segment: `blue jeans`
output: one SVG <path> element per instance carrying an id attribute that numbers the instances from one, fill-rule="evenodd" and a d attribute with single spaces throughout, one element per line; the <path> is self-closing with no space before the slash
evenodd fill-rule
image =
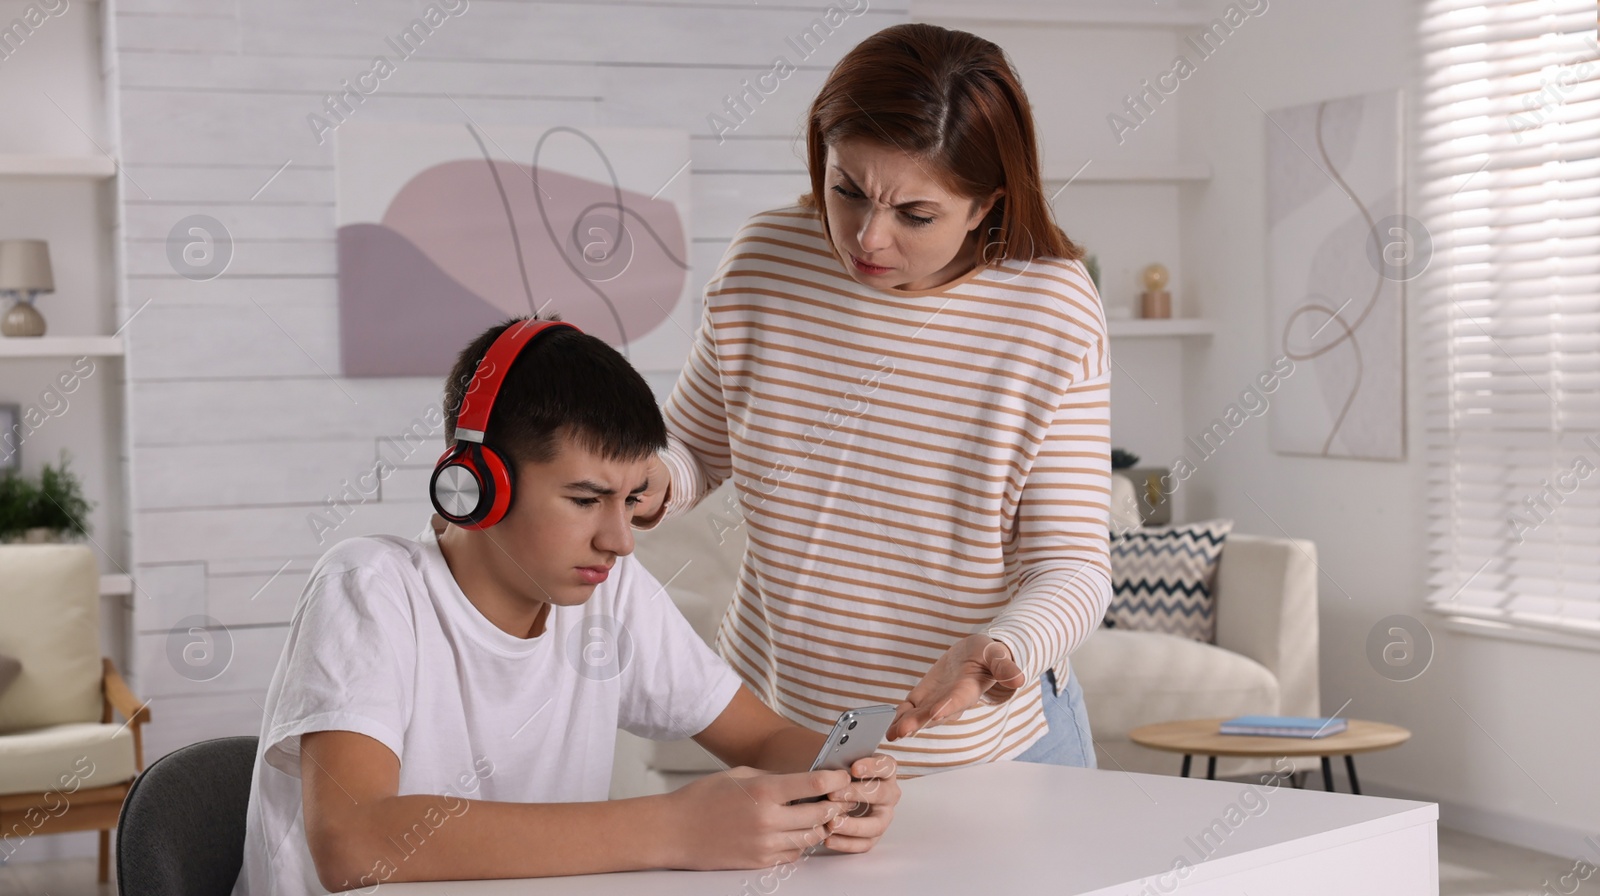
<path id="1" fill-rule="evenodd" d="M 1069 678 L 1059 697 L 1054 694 L 1055 677 L 1053 670 L 1047 670 L 1040 679 L 1043 695 L 1044 712 L 1049 725 L 1048 733 L 1019 756 L 1016 760 L 1075 767 L 1097 768 L 1096 760 L 1088 716 L 1085 708 L 1082 691 L 1074 671 L 1069 671 Z"/>

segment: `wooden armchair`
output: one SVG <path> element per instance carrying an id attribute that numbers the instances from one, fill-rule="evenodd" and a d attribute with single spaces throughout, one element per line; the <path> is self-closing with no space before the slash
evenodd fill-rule
<path id="1" fill-rule="evenodd" d="M 27 841 L 36 835 L 99 830 L 99 881 L 109 880 L 109 835 L 131 783 L 143 767 L 141 726 L 150 720 L 150 709 L 135 696 L 110 660 L 99 655 L 99 576 L 90 550 L 80 545 L 0 545 L 0 630 L 0 652 L 22 662 L 18 679 L 0 697 L 0 858 L 11 858 L 26 848 Z"/>

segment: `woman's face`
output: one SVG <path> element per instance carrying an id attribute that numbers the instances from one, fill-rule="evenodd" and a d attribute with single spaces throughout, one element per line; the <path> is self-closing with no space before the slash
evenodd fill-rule
<path id="1" fill-rule="evenodd" d="M 980 234 L 974 232 L 1003 191 L 998 190 L 982 202 L 951 193 L 936 180 L 926 163 L 894 148 L 866 140 L 847 140 L 828 147 L 824 180 L 826 213 L 834 247 L 855 280 L 874 288 L 932 289 L 960 276 L 976 264 Z"/>

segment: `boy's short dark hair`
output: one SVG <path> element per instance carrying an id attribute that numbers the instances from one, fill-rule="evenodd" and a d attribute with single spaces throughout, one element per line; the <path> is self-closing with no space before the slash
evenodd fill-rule
<path id="1" fill-rule="evenodd" d="M 569 436 L 575 444 L 608 460 L 633 461 L 665 449 L 668 440 L 663 418 L 648 384 L 624 357 L 600 338 L 565 327 L 542 332 L 520 353 L 503 380 L 492 410 L 484 441 L 501 452 L 514 468 L 527 463 L 543 463 L 555 458 L 562 436 Z M 444 401 L 446 443 L 453 446 L 458 412 L 478 364 L 498 337 L 509 328 L 530 318 L 517 316 L 484 331 L 460 353 L 446 381 Z M 533 320 L 559 320 L 557 315 L 545 315 Z"/>

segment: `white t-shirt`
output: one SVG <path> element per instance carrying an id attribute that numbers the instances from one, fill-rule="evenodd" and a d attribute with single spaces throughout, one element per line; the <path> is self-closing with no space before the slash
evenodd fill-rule
<path id="1" fill-rule="evenodd" d="M 392 536 L 357 537 L 338 543 L 318 561 L 293 615 L 286 645 L 270 685 L 249 800 L 244 862 L 234 895 L 322 893 L 305 836 L 299 772 L 299 736 L 322 730 L 351 730 L 377 739 L 400 759 L 399 794 L 446 794 L 450 813 L 466 799 L 539 803 L 607 800 L 617 727 L 647 738 L 672 741 L 702 732 L 727 706 L 741 685 L 735 673 L 697 635 L 653 576 L 631 556 L 619 557 L 609 577 L 582 606 L 551 606 L 542 635 L 524 640 L 498 629 L 471 604 L 457 585 L 438 546 L 435 517 L 415 541 Z M 394 873 L 430 833 L 452 819 L 438 810 L 375 861 L 368 880 L 350 880 L 349 887 L 371 887 Z"/>

